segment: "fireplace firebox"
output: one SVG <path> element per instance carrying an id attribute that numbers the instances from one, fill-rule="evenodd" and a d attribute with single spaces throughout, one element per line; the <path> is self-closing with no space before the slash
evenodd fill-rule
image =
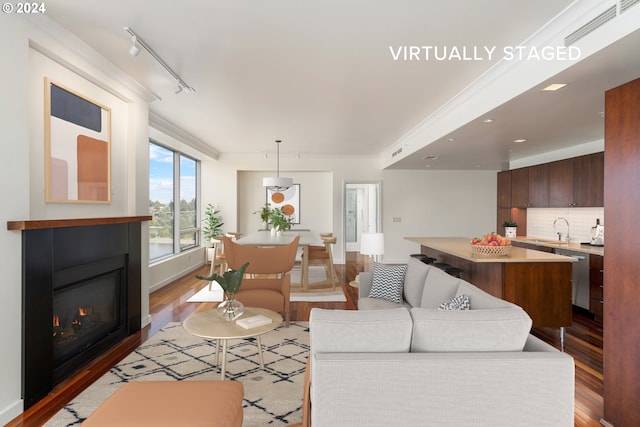
<path id="1" fill-rule="evenodd" d="M 9 223 L 9 227 L 17 223 L 16 229 L 22 230 L 23 270 L 23 390 L 24 410 L 30 407 L 48 394 L 56 384 L 63 380 L 112 346 L 139 330 L 141 326 L 141 223 L 151 217 L 123 217 L 82 220 L 61 220 Z"/>

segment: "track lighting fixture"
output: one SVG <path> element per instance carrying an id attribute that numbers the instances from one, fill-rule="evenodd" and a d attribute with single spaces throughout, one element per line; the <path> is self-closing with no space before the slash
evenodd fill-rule
<path id="1" fill-rule="evenodd" d="M 137 44 L 137 38 L 136 36 L 132 36 L 132 46 L 130 47 L 129 52 L 131 56 L 138 56 L 139 52 L 140 54 L 140 49 Z"/>
<path id="2" fill-rule="evenodd" d="M 129 27 L 123 27 L 124 30 L 132 36 L 132 45 L 128 52 L 133 56 L 137 56 L 140 51 L 140 47 L 147 51 L 176 81 L 177 85 L 174 89 L 174 93 L 178 94 L 184 89 L 190 92 L 195 92 L 195 89 L 188 85 L 162 58 L 158 56 L 152 48 Z"/>

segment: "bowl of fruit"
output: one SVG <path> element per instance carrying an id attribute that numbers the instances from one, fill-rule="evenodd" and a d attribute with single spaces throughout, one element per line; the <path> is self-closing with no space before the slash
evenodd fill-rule
<path id="1" fill-rule="evenodd" d="M 475 237 L 471 239 L 471 247 L 473 254 L 483 256 L 505 256 L 509 255 L 511 248 L 511 240 L 496 233 L 492 232 L 480 237 Z"/>

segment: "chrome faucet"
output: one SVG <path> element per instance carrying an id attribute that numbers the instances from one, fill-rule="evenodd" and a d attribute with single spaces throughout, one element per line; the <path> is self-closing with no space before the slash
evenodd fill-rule
<path id="1" fill-rule="evenodd" d="M 567 227 L 566 237 L 565 238 L 567 243 L 569 243 L 570 239 L 570 235 L 569 230 L 570 229 L 568 220 L 567 219 L 563 217 L 558 217 L 560 218 L 555 219 L 553 224 L 554 226 L 554 230 L 558 236 L 558 240 L 562 242 L 562 232 L 557 232 L 556 229 L 556 225 L 559 220 L 561 220 L 565 222 Z"/>

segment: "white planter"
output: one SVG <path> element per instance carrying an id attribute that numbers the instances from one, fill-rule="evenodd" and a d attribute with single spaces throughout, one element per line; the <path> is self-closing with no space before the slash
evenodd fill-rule
<path id="1" fill-rule="evenodd" d="M 516 237 L 516 233 L 517 227 L 505 227 L 505 237 L 511 238 L 515 238 Z"/>

